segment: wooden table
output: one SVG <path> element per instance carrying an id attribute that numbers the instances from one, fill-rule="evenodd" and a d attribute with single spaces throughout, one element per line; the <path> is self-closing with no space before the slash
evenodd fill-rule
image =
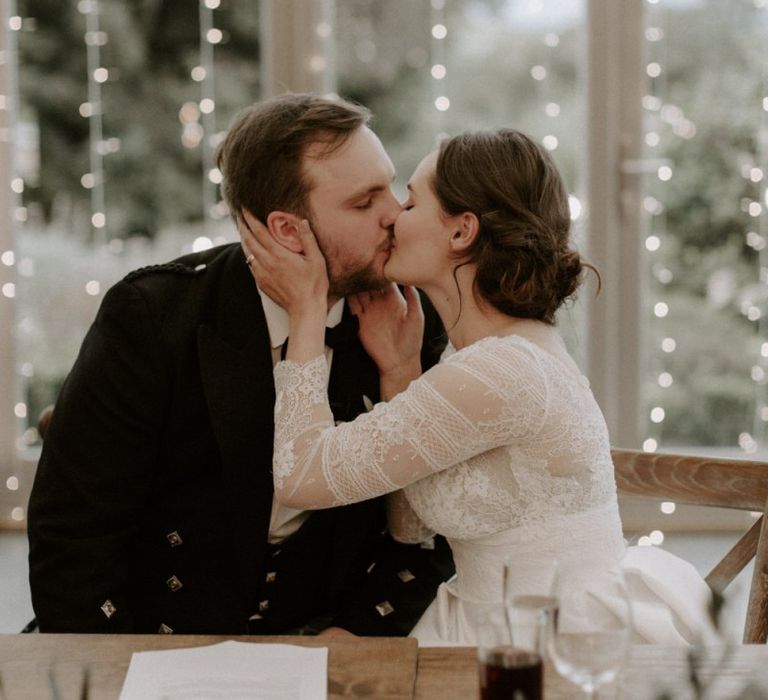
<path id="1" fill-rule="evenodd" d="M 630 660 L 619 682 L 600 691 L 600 700 L 657 700 L 662 690 L 669 690 L 674 700 L 688 700 L 692 697 L 686 679 L 686 648 L 654 645 L 637 645 L 632 648 Z M 463 700 L 479 698 L 475 648 L 423 648 L 419 650 L 415 694 L 415 700 Z M 762 680 L 763 697 L 768 697 L 768 646 L 741 645 L 732 648 L 732 655 L 716 675 L 717 681 L 708 697 L 712 700 L 726 700 L 733 697 L 751 679 L 757 678 Z M 584 697 L 576 687 L 558 675 L 551 665 L 545 664 L 544 700 L 570 700 Z M 711 658 L 703 677 L 713 679 Z M 716 650 L 709 650 L 712 658 Z"/>
<path id="2" fill-rule="evenodd" d="M 45 700 L 52 697 L 49 690 L 49 674 L 52 669 L 60 691 L 61 700 L 79 700 L 83 668 L 89 666 L 91 692 L 88 700 L 117 700 L 133 652 L 209 645 L 228 639 L 258 643 L 289 643 L 304 646 L 327 646 L 329 650 L 328 671 L 328 698 L 373 698 L 379 700 L 472 700 L 478 697 L 476 651 L 472 648 L 418 648 L 415 640 L 386 638 L 249 637 L 134 635 L 31 635 L 0 635 L 0 668 L 6 700 Z M 621 683 L 605 692 L 600 698 L 621 698 L 627 700 L 651 700 L 663 686 L 675 690 L 675 700 L 686 700 L 689 696 L 684 692 L 685 648 L 647 645 L 635 647 Z M 717 688 L 711 697 L 723 700 L 732 696 L 757 670 L 764 669 L 764 680 L 768 674 L 768 646 L 738 646 L 719 678 Z M 545 700 L 561 700 L 579 697 L 577 690 L 548 667 L 545 671 Z"/>

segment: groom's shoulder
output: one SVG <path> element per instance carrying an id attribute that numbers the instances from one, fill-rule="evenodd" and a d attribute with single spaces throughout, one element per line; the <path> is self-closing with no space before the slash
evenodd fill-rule
<path id="1" fill-rule="evenodd" d="M 232 262 L 233 258 L 241 255 L 238 244 L 231 243 L 202 251 L 187 254 L 166 262 L 144 266 L 132 271 L 125 276 L 122 281 L 148 289 L 159 287 L 176 286 L 194 281 L 220 277 L 223 272 Z"/>
<path id="2" fill-rule="evenodd" d="M 150 316 L 174 327 L 190 323 L 197 323 L 213 314 L 222 303 L 222 299 L 236 298 L 239 285 L 246 285 L 251 275 L 246 276 L 245 282 L 239 279 L 240 267 L 247 271 L 239 244 L 230 244 L 203 251 L 187 254 L 163 263 L 144 266 L 129 273 L 109 290 L 103 301 L 101 308 L 102 312 L 120 311 L 131 307 L 138 301 Z"/>

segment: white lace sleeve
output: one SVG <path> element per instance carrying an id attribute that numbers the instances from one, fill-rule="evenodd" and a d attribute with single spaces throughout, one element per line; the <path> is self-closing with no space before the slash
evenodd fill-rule
<path id="1" fill-rule="evenodd" d="M 274 481 L 278 501 L 296 508 L 323 508 L 360 501 L 390 492 L 498 446 L 533 437 L 542 424 L 547 404 L 547 381 L 535 356 L 523 348 L 485 342 L 469 347 L 436 366 L 387 403 L 378 403 L 373 410 L 357 417 L 354 421 L 334 426 L 326 391 L 328 367 L 323 355 L 303 364 L 288 361 L 279 363 L 275 369 L 276 404 L 275 413 Z"/>

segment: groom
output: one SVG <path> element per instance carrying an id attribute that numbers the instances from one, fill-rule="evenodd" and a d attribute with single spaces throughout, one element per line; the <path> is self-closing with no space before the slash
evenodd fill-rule
<path id="1" fill-rule="evenodd" d="M 295 511 L 273 500 L 272 459 L 274 391 L 272 371 L 287 340 L 287 314 L 256 288 L 239 245 L 232 244 L 132 272 L 108 292 L 58 399 L 47 434 L 29 505 L 30 579 L 34 609 L 42 632 L 96 632 L 257 634 L 314 633 L 338 627 L 360 635 L 406 635 L 433 597 L 438 584 L 452 573 L 452 561 L 442 540 L 399 546 L 386 534 L 382 499 L 317 512 Z M 375 365 L 363 350 L 343 298 L 350 293 L 383 286 L 392 226 L 400 208 L 390 189 L 394 169 L 380 143 L 367 126 L 368 112 L 354 104 L 307 95 L 288 95 L 247 108 L 239 116 L 219 151 L 219 164 L 224 176 L 223 193 L 236 219 L 244 207 L 266 223 L 279 239 L 290 245 L 293 214 L 309 218 L 326 255 L 330 279 L 327 356 L 331 364 L 330 399 L 337 421 L 349 421 L 379 399 Z M 442 331 L 435 313 L 428 312 L 423 357 L 425 369 L 437 361 Z"/>

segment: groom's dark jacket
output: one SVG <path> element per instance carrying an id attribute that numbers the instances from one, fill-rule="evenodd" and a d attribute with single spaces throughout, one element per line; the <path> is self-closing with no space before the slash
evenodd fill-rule
<path id="1" fill-rule="evenodd" d="M 452 561 L 439 537 L 435 549 L 395 544 L 385 532 L 383 498 L 313 513 L 298 532 L 279 545 L 267 544 L 273 493 L 272 472 L 274 390 L 271 345 L 260 298 L 238 245 L 233 244 L 133 272 L 109 290 L 59 397 L 47 433 L 29 504 L 30 578 L 34 609 L 42 632 L 286 633 L 308 626 L 338 625 L 362 635 L 406 634 L 434 596 L 436 586 L 452 572 Z M 352 344 L 334 350 L 329 395 L 337 420 L 350 420 L 365 409 L 363 395 L 375 402 L 380 397 L 376 367 L 355 338 Z M 433 310 L 428 309 L 423 358 L 425 369 L 437 360 L 441 330 Z"/>

